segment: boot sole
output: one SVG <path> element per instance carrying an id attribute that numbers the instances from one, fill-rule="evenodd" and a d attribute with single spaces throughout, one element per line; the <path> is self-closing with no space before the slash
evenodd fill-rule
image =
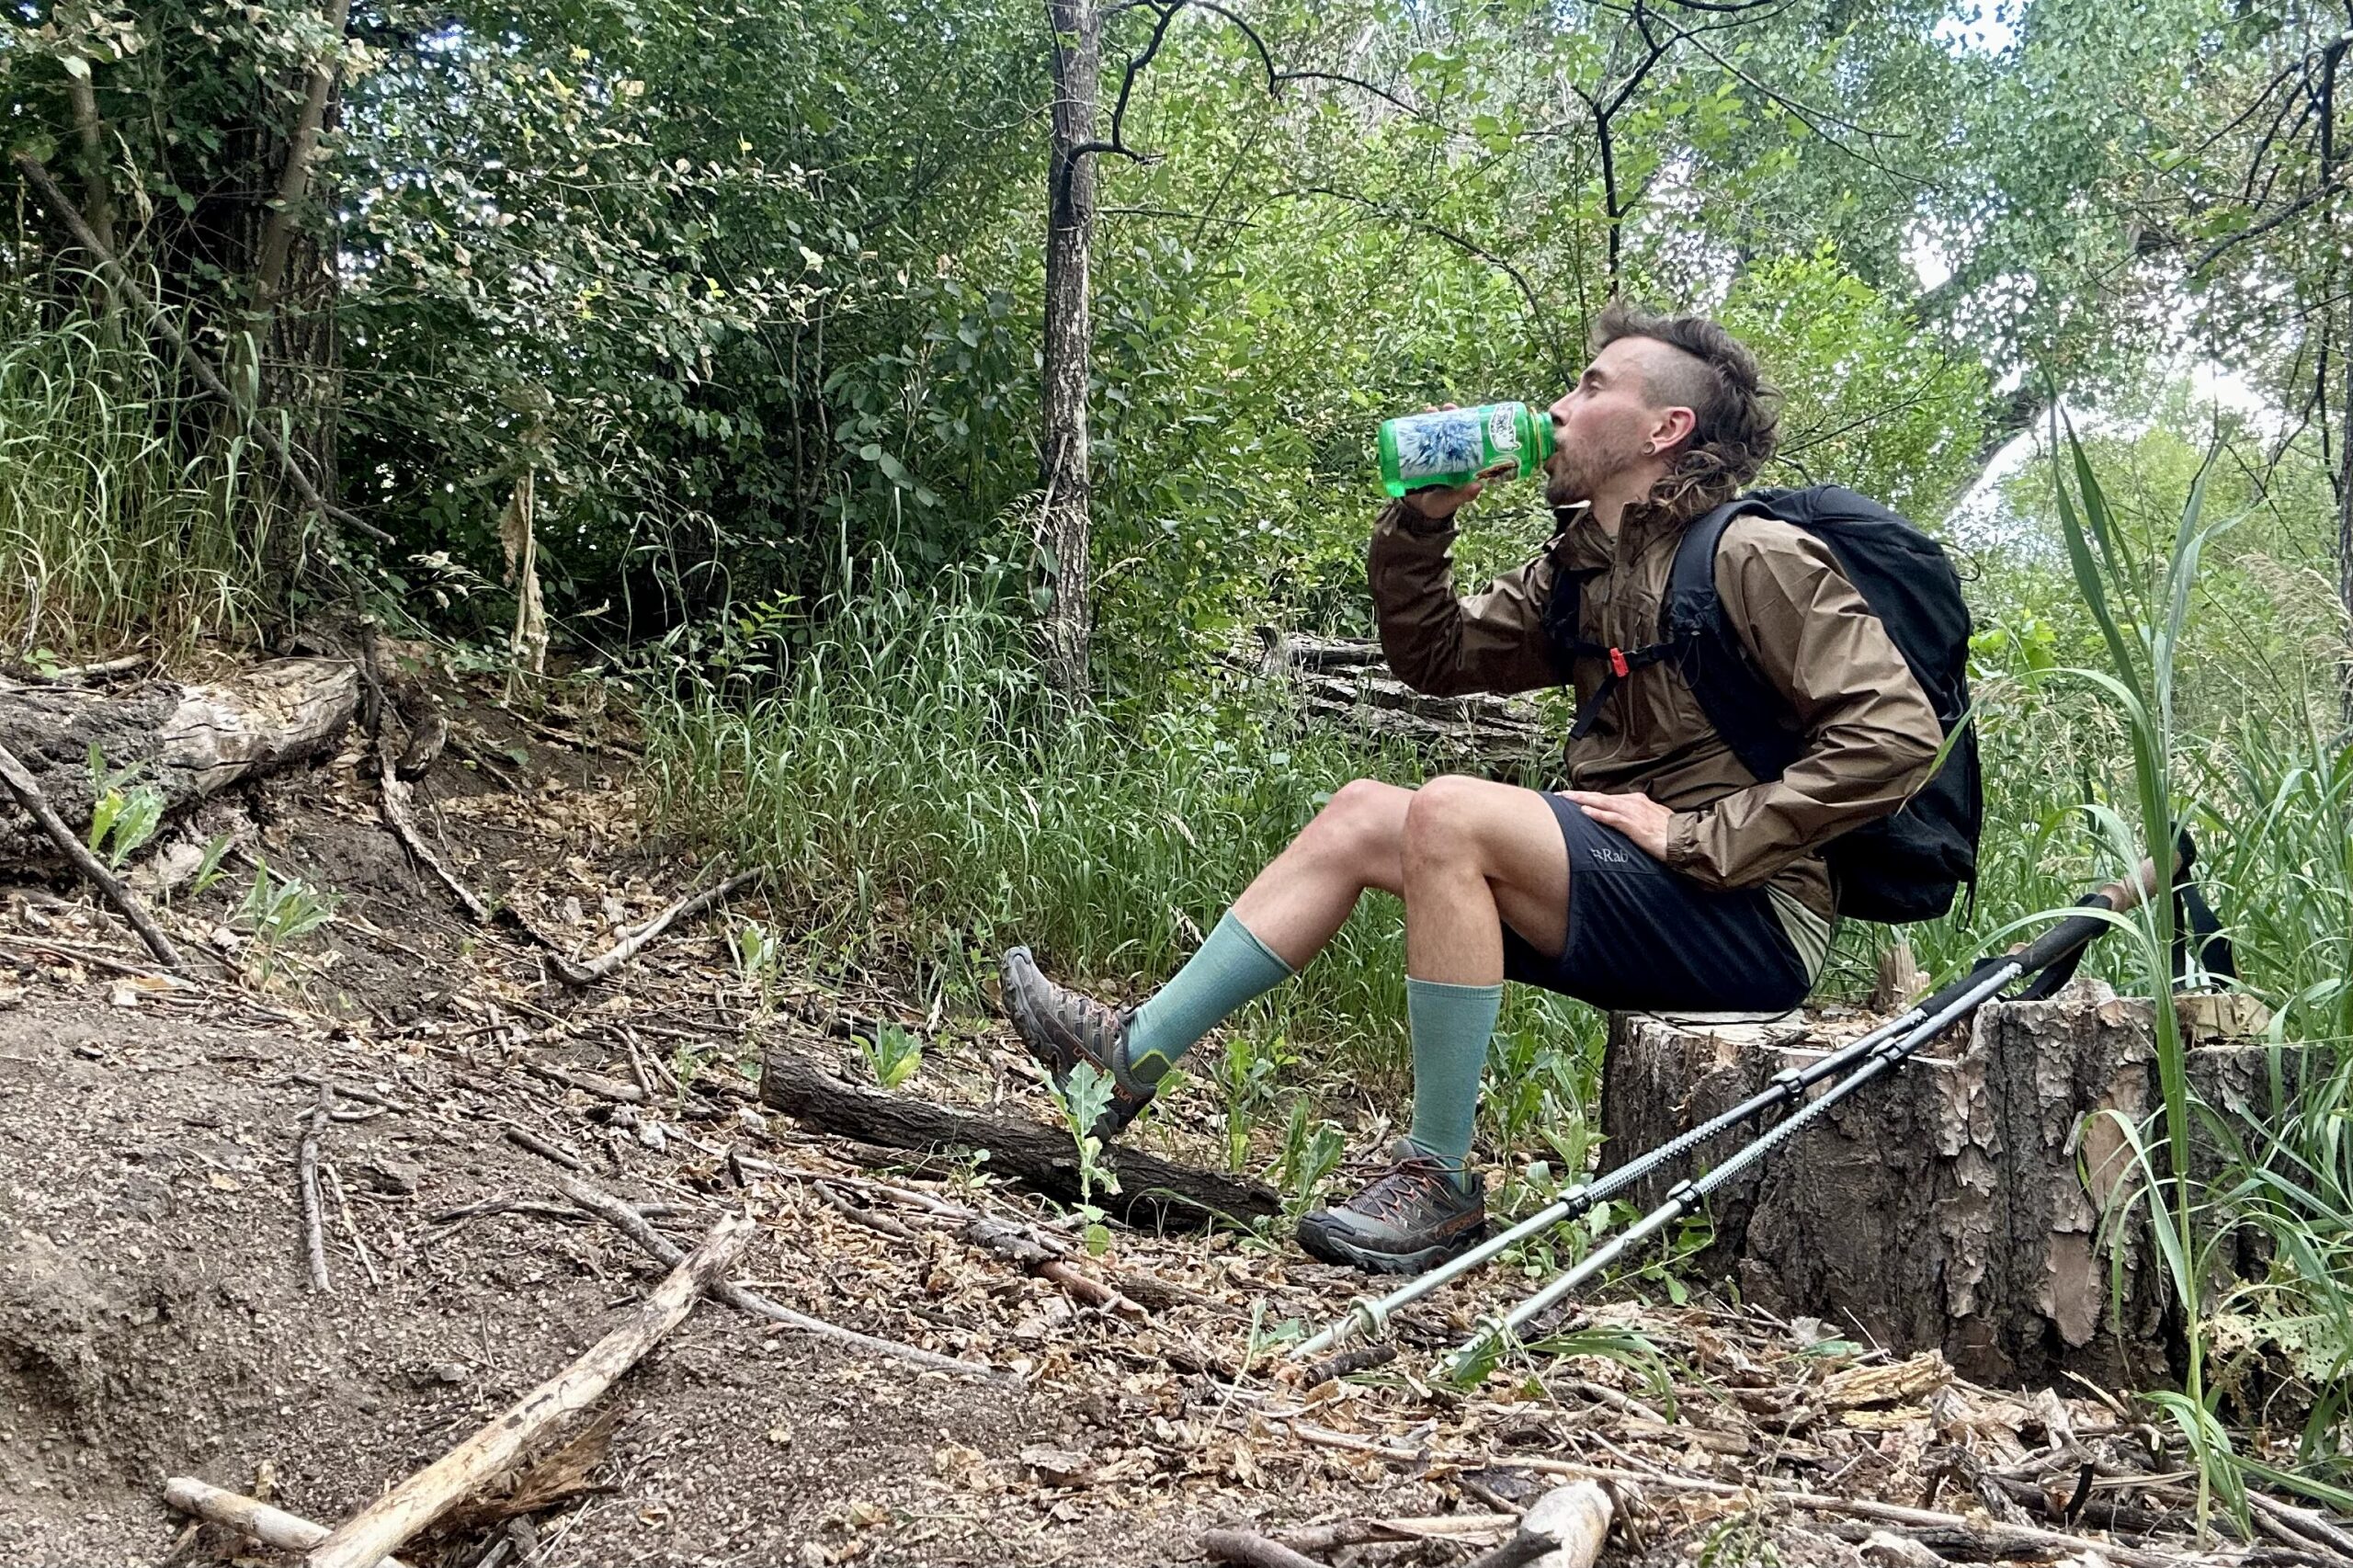
<path id="1" fill-rule="evenodd" d="M 1483 1221 L 1479 1226 L 1448 1241 L 1409 1252 L 1385 1252 L 1361 1247 L 1341 1236 L 1326 1233 L 1322 1228 L 1301 1225 L 1296 1237 L 1303 1251 L 1322 1261 L 1370 1273 L 1384 1274 L 1419 1273 L 1430 1269 L 1472 1247 L 1485 1236 L 1488 1225 Z"/>

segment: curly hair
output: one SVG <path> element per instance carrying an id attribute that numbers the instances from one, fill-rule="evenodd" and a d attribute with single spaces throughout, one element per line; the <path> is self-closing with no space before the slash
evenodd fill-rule
<path id="1" fill-rule="evenodd" d="M 1775 452 L 1779 437 L 1780 393 L 1766 379 L 1754 353 L 1719 324 L 1699 315 L 1654 313 L 1620 300 L 1611 301 L 1591 324 L 1589 348 L 1597 354 L 1610 343 L 1631 337 L 1653 340 L 1680 351 L 1649 374 L 1647 390 L 1656 405 L 1691 407 L 1696 417 L 1693 431 L 1672 469 L 1653 493 L 1654 502 L 1692 515 L 1727 500 L 1754 477 Z"/>

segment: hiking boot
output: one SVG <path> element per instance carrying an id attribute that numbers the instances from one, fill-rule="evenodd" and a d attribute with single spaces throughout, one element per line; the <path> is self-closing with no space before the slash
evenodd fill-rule
<path id="1" fill-rule="evenodd" d="M 1068 1094 L 1070 1074 L 1084 1062 L 1112 1079 L 1112 1102 L 1089 1131 L 1096 1139 L 1107 1141 L 1122 1130 L 1151 1102 L 1155 1086 L 1134 1077 L 1124 1066 L 1124 1051 L 1133 1010 L 1116 1009 L 1046 979 L 1027 947 L 1015 947 L 1005 955 L 1003 972 L 1004 1006 L 1027 1050 L 1049 1073 L 1058 1091 Z"/>
<path id="2" fill-rule="evenodd" d="M 1322 1260 L 1377 1273 L 1421 1272 L 1466 1249 L 1485 1233 L 1484 1178 L 1474 1173 L 1459 1179 L 1447 1166 L 1406 1140 L 1399 1140 L 1390 1150 L 1391 1165 L 1360 1191 L 1340 1204 L 1305 1215 L 1297 1227 L 1297 1238 L 1303 1250 Z"/>

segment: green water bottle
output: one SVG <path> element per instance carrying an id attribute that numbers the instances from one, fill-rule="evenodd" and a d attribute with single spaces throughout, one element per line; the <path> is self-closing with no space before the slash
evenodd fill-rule
<path id="1" fill-rule="evenodd" d="M 1392 498 L 1424 486 L 1461 486 L 1498 465 L 1512 465 L 1516 478 L 1530 474 L 1554 451 L 1551 419 L 1522 402 L 1508 402 L 1438 411 L 1387 420 L 1379 428 L 1379 450 L 1383 488 Z"/>

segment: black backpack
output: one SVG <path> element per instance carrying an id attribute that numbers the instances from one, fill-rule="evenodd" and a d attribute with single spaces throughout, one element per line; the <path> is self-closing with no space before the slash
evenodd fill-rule
<path id="1" fill-rule="evenodd" d="M 1966 663 L 1972 623 L 1957 573 L 1942 547 L 1899 515 L 1849 489 L 1825 485 L 1749 492 L 1690 522 L 1678 545 L 1662 611 L 1661 642 L 1620 653 L 1575 638 L 1574 592 L 1557 593 L 1547 618 L 1562 653 L 1608 657 L 1612 669 L 1572 735 L 1583 736 L 1611 690 L 1634 668 L 1673 658 L 1711 721 L 1745 767 L 1761 780 L 1778 778 L 1807 744 L 1789 718 L 1787 700 L 1759 676 L 1725 614 L 1715 585 L 1714 555 L 1728 524 L 1744 514 L 1775 517 L 1820 539 L 1885 627 L 1934 709 L 1949 742 L 1940 767 L 1900 811 L 1842 834 L 1824 846 L 1842 915 L 1901 924 L 1934 918 L 1948 912 L 1961 883 L 1972 885 L 1984 805 L 1975 726 L 1963 724 L 1971 705 Z"/>

